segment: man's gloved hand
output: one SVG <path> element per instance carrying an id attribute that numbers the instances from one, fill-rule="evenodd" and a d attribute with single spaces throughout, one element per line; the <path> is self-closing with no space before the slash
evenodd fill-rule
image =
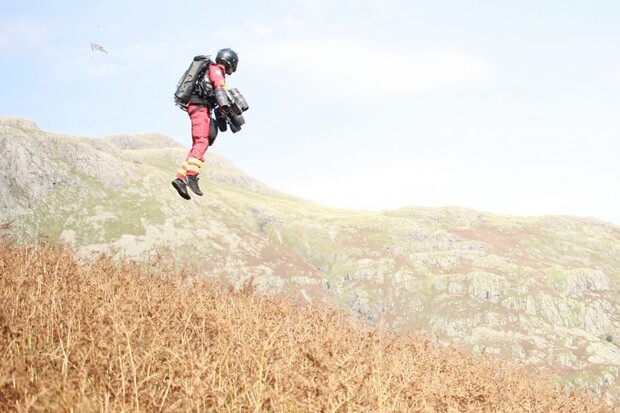
<path id="1" fill-rule="evenodd" d="M 223 112 L 221 107 L 217 107 L 215 110 L 215 120 L 219 131 L 224 132 L 227 130 L 227 113 Z"/>

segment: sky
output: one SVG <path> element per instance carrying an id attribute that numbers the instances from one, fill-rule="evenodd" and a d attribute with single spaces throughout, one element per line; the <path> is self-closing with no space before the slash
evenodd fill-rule
<path id="1" fill-rule="evenodd" d="M 227 79 L 230 87 L 238 87 L 250 105 L 242 132 L 220 134 L 211 151 L 224 157 L 247 174 L 279 190 L 329 206 L 365 210 L 390 210 L 406 207 L 460 206 L 486 212 L 521 216 L 562 215 L 592 217 L 620 225 L 620 2 L 615 1 L 401 0 L 288 0 L 236 1 L 88 0 L 0 0 L 0 115 L 19 116 L 32 120 L 43 130 L 54 133 L 97 138 L 117 134 L 164 133 L 188 147 L 192 144 L 188 115 L 173 104 L 173 95 L 177 82 L 196 54 L 216 55 L 218 49 L 231 47 L 239 54 L 239 70 Z M 91 42 L 102 46 L 105 52 L 91 48 Z"/>

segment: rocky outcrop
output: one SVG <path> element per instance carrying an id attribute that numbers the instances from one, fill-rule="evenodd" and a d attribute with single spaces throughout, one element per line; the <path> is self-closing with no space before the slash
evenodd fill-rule
<path id="1" fill-rule="evenodd" d="M 40 131 L 40 130 L 36 123 L 28 119 L 17 117 L 4 116 L 0 116 L 0 127 L 4 127 L 18 129 L 18 130 L 31 132 L 36 131 Z"/>
<path id="2" fill-rule="evenodd" d="M 50 134 L 37 130 L 35 125 L 18 119 L 6 118 L 0 124 L 0 163 L 6 166 L 0 178 L 0 184 L 4 189 L 0 196 L 0 218 L 8 219 L 35 209 L 51 194 L 57 191 L 64 191 L 77 198 L 89 188 L 83 183 L 84 178 L 89 178 L 106 187 L 119 188 L 126 182 L 128 177 L 136 171 L 136 165 L 104 151 L 95 149 L 89 140 Z"/>
<path id="3" fill-rule="evenodd" d="M 595 292 L 610 291 L 610 284 L 607 275 L 601 270 L 585 268 L 578 268 L 566 272 L 565 280 L 562 291 L 563 292 L 568 295 L 576 295 L 588 292 Z"/>

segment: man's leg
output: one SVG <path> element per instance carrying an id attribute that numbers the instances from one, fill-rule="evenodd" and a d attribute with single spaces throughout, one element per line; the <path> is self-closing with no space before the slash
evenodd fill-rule
<path id="1" fill-rule="evenodd" d="M 201 168 L 204 164 L 204 155 L 209 146 L 210 111 L 206 106 L 193 108 L 193 109 L 188 108 L 192 125 L 192 133 L 193 145 L 186 159 L 186 183 L 195 194 L 202 196 L 203 194 L 198 185 L 198 177 Z"/>
<path id="2" fill-rule="evenodd" d="M 192 147 L 176 174 L 176 179 L 171 182 L 173 186 L 183 199 L 191 199 L 186 187 L 189 186 L 192 191 L 201 197 L 203 194 L 198 185 L 198 177 L 200 170 L 204 163 L 204 155 L 209 145 L 209 138 L 210 114 L 208 108 L 202 106 L 190 105 L 187 110 L 191 120 L 192 132 Z"/>

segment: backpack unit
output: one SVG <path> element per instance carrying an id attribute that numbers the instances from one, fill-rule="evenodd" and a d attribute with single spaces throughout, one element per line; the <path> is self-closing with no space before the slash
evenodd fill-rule
<path id="1" fill-rule="evenodd" d="M 213 63 L 209 56 L 200 55 L 194 57 L 189 67 L 178 82 L 176 91 L 174 95 L 175 104 L 181 107 L 181 109 L 185 110 L 197 85 L 203 77 L 209 66 Z"/>

